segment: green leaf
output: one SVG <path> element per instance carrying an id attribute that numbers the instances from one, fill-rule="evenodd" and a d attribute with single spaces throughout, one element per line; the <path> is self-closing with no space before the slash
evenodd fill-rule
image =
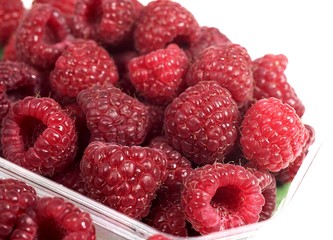
<path id="1" fill-rule="evenodd" d="M 0 47 L 0 59 L 2 59 L 3 51 Z"/>
<path id="2" fill-rule="evenodd" d="M 285 198 L 288 192 L 290 185 L 290 183 L 288 183 L 277 187 L 276 202 L 276 206 L 278 207 L 283 199 Z"/>

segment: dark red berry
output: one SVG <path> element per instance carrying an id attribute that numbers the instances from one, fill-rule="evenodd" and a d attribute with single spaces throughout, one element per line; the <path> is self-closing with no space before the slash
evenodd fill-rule
<path id="1" fill-rule="evenodd" d="M 165 179 L 166 158 L 162 151 L 150 148 L 138 146 L 122 146 L 111 143 L 99 142 L 95 141 L 90 143 L 86 149 L 81 162 L 81 170 L 85 183 L 85 187 L 89 196 L 106 205 L 134 218 L 140 219 L 148 214 L 152 200 L 155 198 L 157 190 Z"/>
<path id="2" fill-rule="evenodd" d="M 16 34 L 16 51 L 20 59 L 40 68 L 49 69 L 53 67 L 57 59 L 68 45 L 70 45 L 72 38 L 70 31 L 65 18 L 58 9 L 48 4 L 35 4 L 28 12 L 22 20 L 22 24 L 18 28 Z"/>
<path id="3" fill-rule="evenodd" d="M 136 49 L 138 52 L 145 54 L 158 49 L 166 47 L 169 43 L 176 43 L 180 46 L 186 48 L 196 43 L 200 37 L 200 27 L 194 16 L 185 8 L 180 4 L 176 2 L 168 0 L 164 1 L 156 1 L 156 0 L 148 3 L 143 9 L 140 16 L 136 22 L 134 32 L 134 41 Z"/>
<path id="4" fill-rule="evenodd" d="M 166 138 L 171 145 L 183 155 L 196 164 L 203 165 L 209 163 L 213 163 L 217 161 L 223 161 L 224 157 L 233 149 L 234 144 L 238 137 L 238 128 L 240 124 L 240 116 L 237 105 L 228 90 L 214 81 L 202 81 L 195 85 L 188 88 L 170 103 L 165 111 L 164 129 Z"/>
<path id="5" fill-rule="evenodd" d="M 202 234 L 206 234 L 257 222 L 259 219 L 259 215 L 265 202 L 257 178 L 243 167 L 238 165 L 216 163 L 212 165 L 208 164 L 200 168 L 195 169 L 190 176 L 185 179 L 182 195 L 182 204 L 187 220 L 192 224 L 193 228 Z"/>
<path id="6" fill-rule="evenodd" d="M 5 158 L 23 167 L 40 174 L 47 176 L 51 176 L 62 171 L 71 163 L 75 156 L 76 152 L 76 148 L 77 136 L 74 122 L 64 111 L 59 104 L 50 98 L 39 98 L 28 96 L 23 99 L 13 103 L 7 115 L 3 120 L 2 125 L 1 139 L 3 150 L 3 154 Z"/>
<path id="7" fill-rule="evenodd" d="M 261 99 L 252 105 L 245 115 L 241 125 L 241 135 L 240 142 L 245 157 L 254 164 L 257 168 L 274 172 L 277 172 L 287 167 L 290 163 L 294 161 L 301 152 L 309 136 L 308 132 L 301 120 L 293 108 L 289 105 L 274 97 L 272 97 L 265 99 Z"/>
<path id="8" fill-rule="evenodd" d="M 0 48 L 5 45 L 16 30 L 25 12 L 25 9 L 22 1 L 20 0 L 0 0 Z"/>
<path id="9" fill-rule="evenodd" d="M 3 60 L 18 61 L 18 59 L 16 51 L 16 34 L 12 34 L 6 45 L 4 46 L 3 50 L 3 54 L 2 58 Z"/>
<path id="10" fill-rule="evenodd" d="M 143 142 L 148 132 L 149 126 L 149 121 L 148 108 L 143 103 L 121 91 L 121 90 L 112 85 L 95 85 L 80 92 L 77 97 L 77 101 L 86 116 L 87 126 L 91 134 L 91 140 L 111 142 L 115 142 L 124 145 L 137 145 Z"/>
<path id="11" fill-rule="evenodd" d="M 254 98 L 258 100 L 263 98 L 274 97 L 280 99 L 282 102 L 287 103 L 294 108 L 301 118 L 305 111 L 305 108 L 302 102 L 298 97 L 294 89 L 289 83 L 285 74 L 285 70 L 287 66 L 288 60 L 286 56 L 282 54 L 276 55 L 268 54 L 253 61 L 254 94 Z"/>
<path id="12" fill-rule="evenodd" d="M 252 97 L 253 91 L 253 80 L 250 56 L 245 48 L 237 44 L 229 43 L 224 43 L 226 44 L 215 45 L 205 49 L 190 65 L 186 77 L 186 81 L 189 86 L 191 86 L 201 81 L 217 81 L 222 86 L 226 88 L 231 92 L 232 96 L 238 104 L 240 106 L 244 105 Z"/>
<path id="13" fill-rule="evenodd" d="M 159 49 L 132 59 L 128 66 L 130 79 L 137 91 L 139 95 L 143 96 L 146 100 L 154 104 L 165 105 L 169 103 L 184 90 L 185 85 L 184 78 L 188 65 L 189 61 L 184 51 L 175 44 L 170 44 L 164 49 Z"/>
<path id="14" fill-rule="evenodd" d="M 35 189 L 24 182 L 23 181 L 10 178 L 6 179 L 0 179 L 0 233 L 0 239 L 8 239 L 12 232 L 16 227 L 19 217 L 24 214 L 26 210 L 34 205 L 37 199 L 37 195 Z"/>
<path id="15" fill-rule="evenodd" d="M 137 18 L 142 7 L 142 5 L 136 0 L 79 0 L 76 4 L 71 26 L 73 34 L 78 38 L 92 39 L 105 45 L 115 46 L 127 40 L 131 37 L 133 25 Z"/>
<path id="16" fill-rule="evenodd" d="M 51 73 L 50 78 L 51 87 L 58 95 L 71 97 L 75 98 L 80 91 L 96 84 L 100 85 L 109 83 L 114 84 L 119 78 L 117 68 L 113 60 L 105 49 L 100 46 L 93 40 L 78 40 L 80 39 L 73 41 L 72 45 L 65 49 L 56 61 L 55 66 Z"/>

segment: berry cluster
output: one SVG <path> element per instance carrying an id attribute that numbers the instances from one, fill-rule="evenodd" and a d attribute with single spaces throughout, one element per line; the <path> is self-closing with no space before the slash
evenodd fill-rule
<path id="1" fill-rule="evenodd" d="M 136 0 L 64 0 L 35 0 L 30 9 L 24 9 L 18 1 L 0 1 L 0 23 L 6 18 L 13 18 L 11 22 L 0 28 L 0 42 L 3 48 L 3 57 L 0 63 L 0 100 L 1 156 L 25 168 L 49 178 L 97 201 L 145 223 L 163 232 L 179 236 L 190 236 L 210 233 L 262 221 L 271 217 L 275 210 L 277 185 L 292 182 L 315 138 L 314 129 L 301 120 L 306 109 L 287 79 L 285 72 L 288 61 L 285 55 L 268 54 L 253 60 L 244 46 L 234 42 L 213 26 L 201 26 L 191 12 L 173 0 L 153 0 L 145 5 Z M 33 216 L 16 212 L 13 217 L 24 218 L 17 227 L 23 231 L 35 227 L 27 226 L 29 217 L 38 218 L 53 217 L 46 203 L 61 204 L 60 200 L 47 199 L 37 204 Z M 45 211 L 48 216 L 39 216 L 39 211 Z"/>
<path id="2" fill-rule="evenodd" d="M 60 197 L 38 196 L 34 188 L 19 180 L 8 178 L 6 179 L 0 179 L 0 207 L 1 211 L 0 226 L 0 239 L 81 239 L 96 240 L 95 228 L 89 214 L 82 211 L 72 203 Z"/>

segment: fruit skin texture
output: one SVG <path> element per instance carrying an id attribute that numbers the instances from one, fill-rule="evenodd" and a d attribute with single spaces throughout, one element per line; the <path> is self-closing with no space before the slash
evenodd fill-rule
<path id="1" fill-rule="evenodd" d="M 25 9 L 22 1 L 20 0 L 0 0 L 0 48 L 4 46 L 9 40 L 10 38 L 17 28 L 19 24 L 21 19 L 25 12 Z"/>
<path id="2" fill-rule="evenodd" d="M 91 134 L 91 141 L 100 141 L 113 142 L 125 145 L 138 145 L 143 142 L 148 132 L 149 126 L 149 120 L 148 107 L 134 98 L 121 91 L 121 90 L 110 84 L 101 86 L 94 85 L 80 92 L 77 97 L 77 102 L 86 116 L 87 126 Z"/>
<path id="3" fill-rule="evenodd" d="M 177 44 L 170 44 L 164 49 L 159 49 L 132 59 L 129 64 L 129 69 L 130 79 L 139 94 L 152 103 L 155 104 L 165 105 L 171 102 L 184 88 L 184 78 L 188 65 L 189 61 L 184 51 L 179 48 Z"/>
<path id="4" fill-rule="evenodd" d="M 252 96 L 253 92 L 253 79 L 251 65 L 252 61 L 246 49 L 239 44 L 229 43 L 216 45 L 206 48 L 190 65 L 186 77 L 186 82 L 188 86 L 192 86 L 201 81 L 209 81 L 213 80 L 218 82 L 222 86 L 226 88 L 231 92 L 233 97 L 240 106 L 244 105 Z"/>
<path id="5" fill-rule="evenodd" d="M 294 108 L 299 116 L 302 117 L 305 111 L 305 108 L 302 102 L 298 97 L 295 91 L 291 85 L 290 85 L 284 72 L 287 66 L 288 60 L 286 56 L 282 54 L 275 55 L 273 54 L 267 54 L 262 57 L 258 58 L 253 61 L 253 65 L 254 91 L 254 98 L 258 100 L 262 98 L 274 97 L 280 99 L 282 102 L 287 103 Z"/>
<path id="6" fill-rule="evenodd" d="M 89 214 L 80 210 L 80 209 L 70 202 L 60 197 L 48 197 L 44 196 L 39 198 L 36 202 L 35 206 L 24 214 L 19 220 L 18 228 L 12 233 L 12 239 L 63 239 L 74 240 L 76 239 L 95 240 L 96 238 L 95 228 L 92 220 Z"/>
<path id="7" fill-rule="evenodd" d="M 194 16 L 185 8 L 177 2 L 167 0 L 165 1 L 151 1 L 145 6 L 136 22 L 134 32 L 134 42 L 136 50 L 141 54 L 145 54 L 158 49 L 167 47 L 165 46 L 172 42 L 176 43 L 180 46 L 185 48 L 192 45 L 198 41 L 200 37 L 200 27 Z"/>
<path id="8" fill-rule="evenodd" d="M 59 10 L 48 4 L 35 4 L 27 13 L 22 20 L 22 22 L 17 29 L 16 34 L 16 50 L 19 59 L 42 69 L 49 69 L 53 68 L 54 64 L 63 51 L 71 42 L 73 38 L 70 33 L 70 30 L 67 24 L 65 17 L 61 14 Z"/>
<path id="9" fill-rule="evenodd" d="M 188 88 L 171 102 L 165 110 L 165 117 L 164 126 L 165 136 L 170 145 L 195 164 L 202 165 L 219 161 L 223 161 L 226 154 L 230 152 L 238 136 L 238 128 L 240 124 L 240 114 L 236 103 L 233 99 L 229 91 L 221 86 L 216 81 L 203 81 L 194 86 Z"/>
<path id="10" fill-rule="evenodd" d="M 51 176 L 65 169 L 73 160 L 75 156 L 77 147 L 76 145 L 77 137 L 75 125 L 72 119 L 67 115 L 56 101 L 50 98 L 39 98 L 28 96 L 23 99 L 13 103 L 8 113 L 2 123 L 1 139 L 4 158 L 32 171 L 45 176 Z"/>
<path id="11" fill-rule="evenodd" d="M 194 229 L 202 234 L 206 234 L 257 222 L 261 211 L 265 201 L 260 188 L 257 178 L 243 167 L 239 165 L 216 163 L 212 165 L 208 164 L 193 171 L 189 177 L 185 179 L 181 199 L 186 218 L 192 225 Z"/>
<path id="12" fill-rule="evenodd" d="M 262 99 L 252 105 L 245 115 L 241 125 L 241 133 L 240 142 L 245 157 L 255 165 L 258 169 L 271 171 L 272 172 L 277 172 L 287 167 L 290 163 L 294 161 L 301 152 L 309 136 L 308 132 L 301 120 L 295 111 L 290 105 L 282 103 L 282 101 L 273 97 Z"/>
<path id="13" fill-rule="evenodd" d="M 105 46 L 113 45 L 114 46 L 126 41 L 131 37 L 133 26 L 143 6 L 136 0 L 80 0 L 76 3 L 72 21 L 71 28 L 74 36 L 77 38 L 92 39 L 100 43 Z"/>
<path id="14" fill-rule="evenodd" d="M 7 179 L 0 179 L 0 210 L 1 214 L 0 221 L 0 239 L 7 239 L 15 228 L 19 218 L 28 208 L 34 206 L 37 199 L 37 195 L 35 189 L 24 182 L 19 180 L 9 178 Z"/>
<path id="15" fill-rule="evenodd" d="M 157 189 L 159 188 L 166 177 L 165 173 L 167 160 L 163 152 L 152 148 L 137 146 L 123 146 L 112 143 L 94 141 L 89 144 L 84 153 L 80 166 L 86 189 L 90 197 L 133 218 L 140 219 L 144 217 L 148 214 L 152 201 L 155 197 Z"/>
<path id="16" fill-rule="evenodd" d="M 89 40 L 77 39 L 65 50 L 57 60 L 55 64 L 55 68 L 52 71 L 50 77 L 50 83 L 53 90 L 61 96 L 66 96 L 75 98 L 80 91 L 96 84 L 100 85 L 108 83 L 114 84 L 119 79 L 117 68 L 113 60 L 105 49 L 100 46 L 93 40 Z"/>

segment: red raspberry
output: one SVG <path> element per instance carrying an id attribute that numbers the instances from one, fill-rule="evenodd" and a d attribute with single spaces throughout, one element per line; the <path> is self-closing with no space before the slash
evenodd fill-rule
<path id="1" fill-rule="evenodd" d="M 16 33 L 12 34 L 6 45 L 4 46 L 3 50 L 3 54 L 2 58 L 3 60 L 18 61 L 18 59 L 16 51 Z M 0 60 L 1 58 L 1 49 L 0 51 Z"/>
<path id="2" fill-rule="evenodd" d="M 37 201 L 35 207 L 21 217 L 18 227 L 11 235 L 12 239 L 65 239 L 78 239 L 95 240 L 96 238 L 95 228 L 91 217 L 88 213 L 84 212 L 70 202 L 60 197 L 40 197 Z"/>
<path id="3" fill-rule="evenodd" d="M 288 60 L 286 56 L 282 54 L 276 55 L 271 54 L 267 54 L 262 57 L 257 59 L 253 61 L 253 67 L 254 89 L 254 98 L 258 100 L 263 98 L 274 97 L 280 99 L 282 102 L 287 103 L 292 106 L 300 117 L 304 114 L 305 108 L 301 101 L 298 97 L 291 85 L 288 83 L 287 78 L 284 72 L 287 66 Z"/>
<path id="4" fill-rule="evenodd" d="M 282 103 L 282 101 L 273 97 L 262 99 L 253 104 L 249 110 L 245 114 L 241 127 L 241 135 L 240 142 L 245 157 L 254 164 L 257 168 L 274 172 L 277 172 L 287 167 L 290 163 L 294 161 L 301 152 L 308 138 L 309 134 L 301 120 L 294 110 L 290 105 Z"/>
<path id="5" fill-rule="evenodd" d="M 163 134 L 163 130 L 164 114 L 166 107 L 167 106 L 159 105 L 154 105 L 149 103 L 145 103 L 145 104 L 148 108 L 149 118 L 150 122 L 150 126 L 149 131 L 146 137 L 145 142 L 148 143 L 155 137 L 162 136 Z"/>
<path id="6" fill-rule="evenodd" d="M 238 108 L 229 91 L 214 81 L 202 81 L 196 85 L 188 88 L 171 102 L 167 107 L 165 112 L 164 129 L 166 138 L 173 147 L 183 155 L 196 164 L 201 165 L 218 161 L 223 161 L 225 155 L 231 151 L 238 136 L 238 128 L 240 124 L 240 116 Z"/>
<path id="7" fill-rule="evenodd" d="M 16 32 L 16 50 L 19 58 L 29 63 L 38 67 L 48 69 L 52 68 L 57 59 L 65 48 L 69 45 L 72 39 L 68 25 L 67 25 L 65 17 L 59 12 L 59 10 L 48 4 L 35 4 L 28 12 L 22 21 Z"/>
<path id="8" fill-rule="evenodd" d="M 248 162 L 245 166 L 247 170 L 251 172 L 254 176 L 256 176 L 259 182 L 259 186 L 261 187 L 261 192 L 265 199 L 265 203 L 262 208 L 262 210 L 259 215 L 260 217 L 259 221 L 262 221 L 270 218 L 273 214 L 275 210 L 276 206 L 276 195 L 277 191 L 276 184 L 276 180 L 272 173 L 265 171 L 259 170 L 254 167 L 252 163 Z"/>
<path id="9" fill-rule="evenodd" d="M 181 4 L 169 0 L 163 1 L 159 1 L 155 0 L 148 3 L 142 11 L 140 16 L 136 22 L 134 33 L 134 41 L 136 49 L 138 52 L 145 54 L 161 48 L 165 48 L 168 44 L 173 42 L 178 44 L 180 46 L 185 48 L 193 45 L 200 39 L 200 27 L 194 16 L 185 8 Z"/>
<path id="10" fill-rule="evenodd" d="M 1 139 L 4 157 L 9 160 L 30 170 L 45 176 L 51 176 L 65 169 L 71 163 L 75 156 L 77 136 L 75 126 L 72 119 L 65 113 L 59 104 L 50 98 L 37 98 L 28 96 L 23 99 L 13 103 L 2 123 Z"/>
<path id="11" fill-rule="evenodd" d="M 20 21 L 23 16 L 25 12 L 25 9 L 22 1 L 20 0 L 0 0 L 0 48 L 6 44 L 19 25 Z"/>
<path id="12" fill-rule="evenodd" d="M 182 186 L 183 184 L 183 179 L 187 177 L 188 175 L 192 170 L 191 163 L 188 159 L 183 156 L 171 146 L 170 146 L 168 142 L 164 137 L 160 136 L 161 137 L 156 137 L 152 139 L 149 145 L 149 147 L 156 149 L 158 149 L 164 152 L 167 158 L 167 177 L 163 184 L 164 187 L 168 187 L 175 188 L 176 186 L 174 185 Z"/>
<path id="13" fill-rule="evenodd" d="M 181 202 L 181 192 L 177 192 L 173 191 L 167 193 L 169 194 L 161 196 L 157 196 L 157 198 L 154 202 L 153 206 L 152 206 L 149 214 L 144 221 L 147 224 L 153 227 L 158 230 L 172 235 L 179 236 L 187 237 L 188 235 L 185 216 Z"/>
<path id="14" fill-rule="evenodd" d="M 281 184 L 290 183 L 295 177 L 304 160 L 308 153 L 309 149 L 309 148 L 313 143 L 315 139 L 315 132 L 314 128 L 309 125 L 304 124 L 306 125 L 305 126 L 309 132 L 309 138 L 300 155 L 293 162 L 289 164 L 287 168 L 281 170 L 275 174 L 275 177 L 279 184 Z"/>
<path id="15" fill-rule="evenodd" d="M 0 127 L 1 125 L 2 120 L 6 115 L 10 107 L 10 102 L 7 96 L 6 91 L 7 90 L 6 86 L 2 83 L 0 81 Z"/>
<path id="16" fill-rule="evenodd" d="M 112 85 L 96 85 L 81 91 L 77 97 L 77 101 L 86 116 L 87 126 L 91 134 L 91 140 L 111 142 L 115 142 L 124 145 L 138 145 L 143 142 L 148 132 L 149 126 L 149 121 L 148 108 L 143 103 L 121 91 L 121 90 Z"/>
<path id="17" fill-rule="evenodd" d="M 95 141 L 90 143 L 86 149 L 81 162 L 81 171 L 85 182 L 85 186 L 89 196 L 133 218 L 140 219 L 148 214 L 152 201 L 156 194 L 157 189 L 160 187 L 166 176 L 165 172 L 166 168 L 166 158 L 162 151 L 150 148 L 138 146 L 122 146 L 111 143 L 99 142 Z"/>
<path id="18" fill-rule="evenodd" d="M 200 56 L 201 52 L 207 48 L 212 46 L 219 45 L 226 43 L 231 43 L 231 42 L 228 37 L 221 32 L 218 28 L 212 27 L 202 26 L 201 29 L 201 36 L 198 42 L 196 43 L 188 49 L 187 48 L 187 53 L 194 59 Z"/>
<path id="19" fill-rule="evenodd" d="M 35 189 L 23 182 L 19 180 L 9 178 L 7 179 L 0 179 L 0 210 L 1 214 L 0 221 L 0 239 L 9 239 L 11 232 L 15 229 L 19 219 L 22 214 L 30 207 L 34 205 L 37 199 L 37 195 Z"/>
<path id="20" fill-rule="evenodd" d="M 213 80 L 218 82 L 222 86 L 226 88 L 231 92 L 233 97 L 240 106 L 244 105 L 252 96 L 253 90 L 253 79 L 251 67 L 251 59 L 246 49 L 237 44 L 230 43 L 226 44 L 217 45 L 207 48 L 190 64 L 186 77 L 186 81 L 189 86 L 191 86 L 201 81 L 209 81 Z"/>
<path id="21" fill-rule="evenodd" d="M 184 76 L 187 70 L 189 61 L 184 51 L 175 44 L 170 44 L 164 49 L 159 49 L 138 57 L 131 60 L 128 67 L 130 79 L 139 94 L 149 101 L 155 104 L 165 105 L 171 102 L 184 88 Z"/>
<path id="22" fill-rule="evenodd" d="M 104 45 L 110 45 L 115 46 L 127 40 L 131 35 L 133 25 L 137 18 L 142 7 L 142 5 L 136 0 L 79 0 L 76 4 L 72 24 L 72 30 L 74 35 L 79 38 L 89 39 L 93 39 L 98 42 L 100 42 Z"/>
<path id="23" fill-rule="evenodd" d="M 97 84 L 101 85 L 107 83 L 115 83 L 119 78 L 117 68 L 113 60 L 109 55 L 107 51 L 92 40 L 75 40 L 72 45 L 67 48 L 56 61 L 55 66 L 50 75 L 50 81 L 52 89 L 61 96 L 76 97 L 80 91 L 89 87 L 92 85 Z"/>
<path id="24" fill-rule="evenodd" d="M 156 234 L 151 236 L 146 240 L 171 240 L 171 239 L 163 235 L 159 234 Z"/>
<path id="25" fill-rule="evenodd" d="M 257 178 L 243 167 L 237 165 L 216 163 L 213 165 L 208 164 L 200 168 L 195 169 L 188 178 L 185 179 L 181 200 L 187 220 L 192 224 L 193 228 L 203 234 L 219 231 L 257 222 L 261 211 L 265 201 L 260 188 Z"/>

